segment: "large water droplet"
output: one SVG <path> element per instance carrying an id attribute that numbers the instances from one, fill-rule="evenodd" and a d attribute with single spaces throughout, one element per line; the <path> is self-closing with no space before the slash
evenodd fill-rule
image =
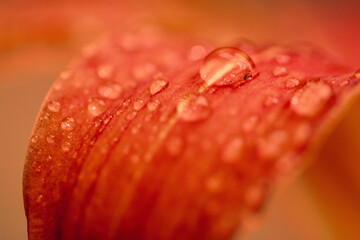
<path id="1" fill-rule="evenodd" d="M 225 162 L 231 163 L 234 162 L 239 159 L 244 143 L 242 138 L 238 137 L 236 137 L 226 142 L 221 151 L 221 159 Z"/>
<path id="2" fill-rule="evenodd" d="M 116 83 L 108 81 L 100 85 L 99 89 L 98 87 L 98 92 L 102 97 L 110 99 L 114 99 L 118 98 L 121 93 L 122 93 L 122 89 L 120 85 Z"/>
<path id="3" fill-rule="evenodd" d="M 218 86 L 235 85 L 239 85 L 256 77 L 258 73 L 256 70 L 256 66 L 252 60 L 247 54 L 236 48 L 226 47 L 224 48 L 219 48 L 210 53 L 204 60 L 203 64 L 200 68 L 200 74 L 201 78 L 205 81 L 208 86 L 214 85 Z"/>
<path id="4" fill-rule="evenodd" d="M 356 79 L 360 79 L 360 69 L 359 69 L 355 72 L 354 76 Z"/>
<path id="5" fill-rule="evenodd" d="M 310 82 L 304 88 L 299 90 L 291 99 L 291 109 L 299 115 L 307 117 L 314 117 L 323 107 L 332 95 L 332 90 L 329 85 L 323 82 L 315 83 Z"/>
<path id="6" fill-rule="evenodd" d="M 104 101 L 100 99 L 94 98 L 92 99 L 90 99 L 90 100 L 87 107 L 89 113 L 96 117 L 97 116 L 101 115 L 106 109 L 106 105 Z"/>
<path id="7" fill-rule="evenodd" d="M 150 86 L 150 94 L 153 95 L 157 94 L 158 93 L 164 89 L 168 84 L 168 81 L 167 81 L 163 79 L 159 79 L 154 81 L 153 81 L 151 85 Z"/>
<path id="8" fill-rule="evenodd" d="M 59 112 L 61 107 L 61 104 L 59 102 L 55 101 L 50 101 L 47 105 L 48 110 L 52 112 Z"/>
<path id="9" fill-rule="evenodd" d="M 207 118 L 210 114 L 210 108 L 208 102 L 206 98 L 202 96 L 196 96 L 192 95 L 185 98 L 178 103 L 177 107 L 177 111 L 181 120 L 185 121 L 192 122 L 203 120 Z"/>
<path id="10" fill-rule="evenodd" d="M 74 118 L 70 117 L 67 117 L 63 119 L 61 123 L 61 128 L 64 130 L 70 131 L 74 129 L 76 125 L 75 122 Z"/>

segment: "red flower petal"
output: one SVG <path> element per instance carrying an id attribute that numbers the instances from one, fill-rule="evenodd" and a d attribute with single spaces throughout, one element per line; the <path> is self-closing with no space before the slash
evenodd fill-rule
<path id="1" fill-rule="evenodd" d="M 67 71 L 63 72 L 49 93 L 40 112 L 27 153 L 24 174 L 24 196 L 30 239 L 229 239 L 239 227 L 244 227 L 249 219 L 260 211 L 280 176 L 294 171 L 304 165 L 303 156 L 325 131 L 326 127 L 358 90 L 359 77 L 353 71 L 311 48 L 256 47 L 241 43 L 233 47 L 241 49 L 251 64 L 234 59 L 234 54 L 208 67 L 209 55 L 204 62 L 186 39 L 163 35 L 157 32 L 149 32 L 144 36 L 140 35 L 132 39 L 131 47 L 124 43 L 123 36 L 111 36 L 85 49 L 83 56 L 76 60 Z M 257 73 L 248 78 L 247 74 L 255 69 L 251 60 L 255 63 Z M 201 73 L 201 69 L 211 73 L 211 80 Z M 212 50 L 204 47 L 206 54 Z"/>

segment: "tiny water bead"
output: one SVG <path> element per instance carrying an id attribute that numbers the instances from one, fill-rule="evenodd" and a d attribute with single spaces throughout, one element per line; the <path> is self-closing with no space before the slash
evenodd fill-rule
<path id="1" fill-rule="evenodd" d="M 100 78 L 106 79 L 110 78 L 114 74 L 115 68 L 113 65 L 107 64 L 103 64 L 97 67 L 97 73 Z"/>
<path id="2" fill-rule="evenodd" d="M 220 177 L 215 175 L 216 176 L 212 176 L 206 179 L 205 184 L 206 189 L 211 193 L 217 193 L 221 190 L 222 184 L 221 178 Z"/>
<path id="3" fill-rule="evenodd" d="M 167 81 L 163 79 L 159 79 L 154 81 L 153 81 L 150 86 L 149 91 L 150 89 L 150 94 L 153 95 L 154 95 L 160 92 L 168 85 L 168 81 Z"/>
<path id="4" fill-rule="evenodd" d="M 148 110 L 151 112 L 156 110 L 160 105 L 160 101 L 156 99 L 154 100 L 150 100 L 147 105 Z"/>
<path id="5" fill-rule="evenodd" d="M 204 46 L 200 45 L 196 45 L 192 47 L 191 48 L 188 55 L 189 60 L 196 61 L 202 59 L 206 54 L 206 50 Z"/>
<path id="6" fill-rule="evenodd" d="M 354 74 L 354 76 L 356 79 L 360 79 L 360 69 L 358 69 Z"/>
<path id="7" fill-rule="evenodd" d="M 266 97 L 264 101 L 264 106 L 269 107 L 275 105 L 279 102 L 279 100 L 276 96 L 270 95 Z"/>
<path id="8" fill-rule="evenodd" d="M 268 136 L 259 139 L 257 144 L 258 152 L 259 156 L 264 159 L 273 159 L 279 156 L 284 148 L 289 138 L 289 134 L 286 130 L 278 129 L 277 130 L 273 130 Z"/>
<path id="9" fill-rule="evenodd" d="M 287 68 L 286 68 L 282 66 L 279 66 L 275 67 L 272 71 L 272 75 L 276 77 L 280 76 L 284 76 L 288 74 L 288 72 Z"/>
<path id="10" fill-rule="evenodd" d="M 69 151 L 71 147 L 71 143 L 67 141 L 63 141 L 65 142 L 62 142 L 61 147 L 64 152 L 68 152 Z"/>
<path id="11" fill-rule="evenodd" d="M 61 107 L 61 104 L 57 101 L 50 101 L 47 105 L 48 110 L 52 112 L 59 112 Z"/>
<path id="12" fill-rule="evenodd" d="M 177 112 L 181 120 L 189 122 L 194 122 L 203 120 L 207 118 L 210 114 L 210 109 L 208 101 L 204 96 L 197 96 L 191 95 L 186 98 L 182 99 L 177 106 Z"/>
<path id="13" fill-rule="evenodd" d="M 255 127 L 259 120 L 259 117 L 256 115 L 252 115 L 250 116 L 244 120 L 244 121 L 242 125 L 242 129 L 243 127 L 244 132 L 248 132 L 252 131 Z"/>
<path id="14" fill-rule="evenodd" d="M 300 81 L 298 79 L 294 78 L 292 78 L 288 79 L 285 83 L 285 87 L 289 89 L 291 89 L 299 86 L 300 85 Z"/>
<path id="15" fill-rule="evenodd" d="M 34 143 L 38 142 L 39 138 L 39 136 L 37 135 L 35 135 L 31 137 L 31 142 Z"/>
<path id="16" fill-rule="evenodd" d="M 232 163 L 239 159 L 240 156 L 243 148 L 244 142 L 242 138 L 240 137 L 235 137 L 225 143 L 221 150 L 220 156 L 223 161 L 228 163 Z"/>
<path id="17" fill-rule="evenodd" d="M 67 117 L 63 119 L 61 123 L 61 127 L 63 130 L 70 131 L 74 129 L 76 125 L 74 118 L 70 117 Z"/>
<path id="18" fill-rule="evenodd" d="M 54 143 L 55 141 L 55 136 L 53 135 L 48 135 L 47 138 L 46 137 L 48 143 Z"/>
<path id="19" fill-rule="evenodd" d="M 166 148 L 168 152 L 171 156 L 176 156 L 180 155 L 184 146 L 183 140 L 179 137 L 175 137 L 166 142 Z"/>
<path id="20" fill-rule="evenodd" d="M 146 104 L 144 100 L 140 99 L 137 99 L 134 103 L 134 105 L 133 103 L 134 110 L 138 111 L 142 109 L 145 105 Z"/>
<path id="21" fill-rule="evenodd" d="M 141 81 L 145 80 L 156 73 L 158 71 L 156 66 L 153 64 L 149 62 L 143 62 L 145 63 L 140 63 L 136 65 L 132 68 L 132 74 L 133 76 L 136 80 Z"/>
<path id="22" fill-rule="evenodd" d="M 204 60 L 202 65 L 199 70 L 200 76 L 206 83 L 209 86 L 215 85 L 216 86 L 239 85 L 250 80 L 254 79 L 257 75 L 256 67 L 254 63 L 250 57 L 244 52 L 236 48 L 228 47 L 219 48 L 211 52 Z"/>
<path id="23" fill-rule="evenodd" d="M 88 111 L 91 115 L 96 116 L 94 117 L 101 115 L 106 109 L 106 105 L 104 101 L 100 99 L 94 98 L 92 99 L 90 99 L 87 107 Z"/>
<path id="24" fill-rule="evenodd" d="M 108 99 L 116 99 L 119 97 L 122 92 L 122 87 L 118 84 L 114 82 L 107 81 L 105 82 L 99 86 L 98 91 L 98 92 L 100 95 L 101 96 Z"/>

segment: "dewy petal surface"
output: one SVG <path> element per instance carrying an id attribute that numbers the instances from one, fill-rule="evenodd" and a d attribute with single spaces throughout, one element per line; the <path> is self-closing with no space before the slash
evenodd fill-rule
<path id="1" fill-rule="evenodd" d="M 189 51 L 199 43 L 192 44 L 190 39 L 167 35 L 152 29 L 133 33 L 131 46 L 123 43 L 130 36 L 125 34 L 109 36 L 85 48 L 82 54 L 60 76 L 51 89 L 43 104 L 33 131 L 26 158 L 24 172 L 24 198 L 30 239 L 230 239 L 240 226 L 240 234 L 253 216 L 259 213 L 276 185 L 279 176 L 290 174 L 306 164 L 305 156 L 320 140 L 325 129 L 347 103 L 359 90 L 355 70 L 339 64 L 322 53 L 307 47 L 292 48 L 271 46 L 261 47 L 240 43 L 231 47 L 239 49 L 253 60 L 258 74 L 253 78 L 239 85 L 207 84 L 200 75 L 199 70 L 204 65 L 203 58 L 189 57 Z M 208 43 L 203 48 L 207 54 L 216 48 Z M 165 82 L 155 91 L 153 84 L 160 79 Z"/>

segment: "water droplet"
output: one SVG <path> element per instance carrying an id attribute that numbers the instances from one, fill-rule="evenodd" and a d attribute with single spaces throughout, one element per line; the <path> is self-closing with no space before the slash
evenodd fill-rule
<path id="1" fill-rule="evenodd" d="M 300 158 L 299 157 L 296 153 L 292 152 L 290 152 L 286 154 L 279 159 L 277 161 L 275 166 L 277 171 L 282 174 L 287 174 L 292 172 L 296 167 L 299 163 Z"/>
<path id="2" fill-rule="evenodd" d="M 89 113 L 96 117 L 97 116 L 101 115 L 106 109 L 106 105 L 104 101 L 100 99 L 94 98 L 92 99 L 90 99 L 90 100 L 87 107 Z"/>
<path id="3" fill-rule="evenodd" d="M 134 164 L 139 163 L 141 159 L 138 155 L 134 154 L 130 156 L 130 161 Z"/>
<path id="4" fill-rule="evenodd" d="M 139 41 L 138 36 L 134 33 L 125 33 L 127 34 L 123 34 L 122 38 L 120 40 L 120 44 L 125 50 L 130 51 L 134 51 L 138 49 L 140 44 Z"/>
<path id="5" fill-rule="evenodd" d="M 151 85 L 150 86 L 150 94 L 153 95 L 157 94 L 158 93 L 164 89 L 168 84 L 168 81 L 167 81 L 163 79 L 161 79 L 153 81 Z"/>
<path id="6" fill-rule="evenodd" d="M 280 66 L 278 66 L 274 68 L 272 72 L 272 75 L 276 77 L 279 76 L 284 76 L 288 74 L 288 71 L 286 67 Z"/>
<path id="7" fill-rule="evenodd" d="M 128 113 L 126 117 L 126 119 L 130 121 L 134 119 L 136 117 L 137 113 L 138 112 L 134 112 L 132 111 Z"/>
<path id="8" fill-rule="evenodd" d="M 64 130 L 70 131 L 74 129 L 76 125 L 75 122 L 74 118 L 70 117 L 67 117 L 63 119 L 61 123 L 61 128 Z"/>
<path id="9" fill-rule="evenodd" d="M 142 99 L 138 99 L 134 102 L 133 106 L 134 110 L 138 111 L 142 109 L 145 105 L 146 104 Z"/>
<path id="10" fill-rule="evenodd" d="M 236 48 L 225 47 L 227 48 L 219 48 L 211 52 L 204 60 L 199 72 L 201 77 L 206 83 L 209 86 L 213 85 L 218 86 L 235 85 L 239 85 L 252 79 L 256 77 L 258 73 L 257 73 L 255 65 L 251 58 L 247 54 Z"/>
<path id="11" fill-rule="evenodd" d="M 146 79 L 153 75 L 157 72 L 157 68 L 154 64 L 147 62 L 148 63 L 143 63 L 136 65 L 132 68 L 132 74 L 135 79 L 141 81 Z"/>
<path id="12" fill-rule="evenodd" d="M 239 159 L 241 152 L 243 148 L 244 142 L 242 138 L 240 137 L 235 137 L 225 143 L 221 150 L 220 156 L 223 161 L 228 163 L 232 163 Z"/>
<path id="13" fill-rule="evenodd" d="M 71 143 L 67 141 L 63 141 L 65 142 L 62 142 L 61 147 L 64 152 L 68 152 L 70 150 L 71 144 Z"/>
<path id="14" fill-rule="evenodd" d="M 36 203 L 41 203 L 43 198 L 43 195 L 40 194 L 36 199 Z"/>
<path id="15" fill-rule="evenodd" d="M 52 112 L 59 112 L 61 107 L 61 104 L 57 101 L 50 101 L 47 105 L 48 110 Z"/>
<path id="16" fill-rule="evenodd" d="M 312 129 L 308 122 L 303 122 L 298 125 L 294 132 L 293 139 L 295 145 L 299 147 L 305 145 L 310 138 L 310 137 L 312 133 Z"/>
<path id="17" fill-rule="evenodd" d="M 345 81 L 340 82 L 340 86 L 343 87 L 348 85 L 349 83 L 349 81 L 347 80 L 343 80 Z"/>
<path id="18" fill-rule="evenodd" d="M 148 102 L 147 107 L 150 112 L 155 111 L 160 105 L 160 101 L 158 100 L 152 100 Z"/>
<path id="19" fill-rule="evenodd" d="M 66 71 L 61 72 L 60 77 L 60 79 L 65 80 L 69 79 L 71 75 L 71 72 L 68 70 L 64 70 Z"/>
<path id="20" fill-rule="evenodd" d="M 55 139 L 55 136 L 53 135 L 48 135 L 47 138 L 46 137 L 48 143 L 54 143 Z"/>
<path id="21" fill-rule="evenodd" d="M 269 107 L 275 105 L 279 102 L 279 99 L 276 97 L 272 95 L 268 96 L 267 96 L 264 101 L 264 106 Z"/>
<path id="22" fill-rule="evenodd" d="M 299 86 L 300 85 L 300 81 L 298 79 L 294 78 L 292 78 L 288 79 L 285 83 L 285 87 L 289 89 L 291 89 Z"/>
<path id="23" fill-rule="evenodd" d="M 50 114 L 47 112 L 45 112 L 43 116 L 44 119 L 47 120 L 50 118 Z"/>
<path id="24" fill-rule="evenodd" d="M 205 185 L 207 190 L 212 193 L 217 193 L 221 190 L 222 184 L 222 182 L 219 176 L 213 176 L 206 179 Z"/>
<path id="25" fill-rule="evenodd" d="M 201 59 L 205 57 L 206 53 L 206 50 L 204 46 L 200 45 L 196 45 L 192 47 L 191 48 L 189 52 L 189 54 L 188 56 L 189 60 L 196 61 Z"/>
<path id="26" fill-rule="evenodd" d="M 31 138 L 31 142 L 34 143 L 38 142 L 39 138 L 39 136 L 37 135 L 33 135 Z"/>
<path id="27" fill-rule="evenodd" d="M 288 133 L 284 130 L 273 130 L 267 137 L 259 139 L 257 146 L 259 156 L 264 159 L 273 159 L 279 156 L 283 150 L 285 145 L 289 138 Z"/>
<path id="28" fill-rule="evenodd" d="M 356 79 L 360 79 L 360 69 L 358 69 L 354 74 L 354 76 Z"/>
<path id="29" fill-rule="evenodd" d="M 159 118 L 160 123 L 161 122 L 166 122 L 169 118 L 169 114 L 171 113 L 167 112 L 163 112 Z"/>
<path id="30" fill-rule="evenodd" d="M 116 83 L 108 81 L 107 81 L 100 85 L 99 89 L 98 87 L 98 92 L 102 97 L 110 99 L 115 99 L 119 97 L 122 92 L 122 89 L 120 85 Z"/>
<path id="31" fill-rule="evenodd" d="M 276 56 L 276 61 L 280 64 L 287 64 L 289 63 L 291 58 L 290 57 L 289 55 L 282 53 L 284 54 L 280 54 Z"/>
<path id="32" fill-rule="evenodd" d="M 107 79 L 111 78 L 113 76 L 115 68 L 113 68 L 115 67 L 109 64 L 103 64 L 97 67 L 97 73 L 100 78 Z"/>
<path id="33" fill-rule="evenodd" d="M 182 152 L 183 144 L 183 140 L 179 137 L 175 137 L 166 142 L 166 146 L 168 153 L 172 156 L 177 156 Z"/>
<path id="34" fill-rule="evenodd" d="M 180 101 L 178 105 L 177 106 L 177 112 L 179 115 L 180 119 L 184 121 L 193 122 L 203 120 L 207 118 L 210 114 L 210 108 L 208 102 L 206 98 L 202 96 L 196 96 L 192 95 Z"/>
<path id="35" fill-rule="evenodd" d="M 316 83 L 310 82 L 306 86 L 295 93 L 291 100 L 291 109 L 299 115 L 306 117 L 313 117 L 318 114 L 318 113 L 323 107 L 332 95 L 332 90 L 329 85 L 323 82 Z"/>
<path id="36" fill-rule="evenodd" d="M 249 132 L 253 130 L 257 123 L 259 119 L 260 118 L 256 115 L 251 115 L 253 116 L 248 117 L 244 122 L 242 126 L 244 131 L 247 132 Z"/>
<path id="37" fill-rule="evenodd" d="M 138 133 L 141 127 L 141 124 L 137 124 L 131 128 L 131 133 L 134 135 Z"/>
<path id="38" fill-rule="evenodd" d="M 266 188 L 264 184 L 263 183 L 259 183 L 259 184 L 254 185 L 247 190 L 244 197 L 247 204 L 253 208 L 260 208 L 265 198 L 266 192 Z"/>

